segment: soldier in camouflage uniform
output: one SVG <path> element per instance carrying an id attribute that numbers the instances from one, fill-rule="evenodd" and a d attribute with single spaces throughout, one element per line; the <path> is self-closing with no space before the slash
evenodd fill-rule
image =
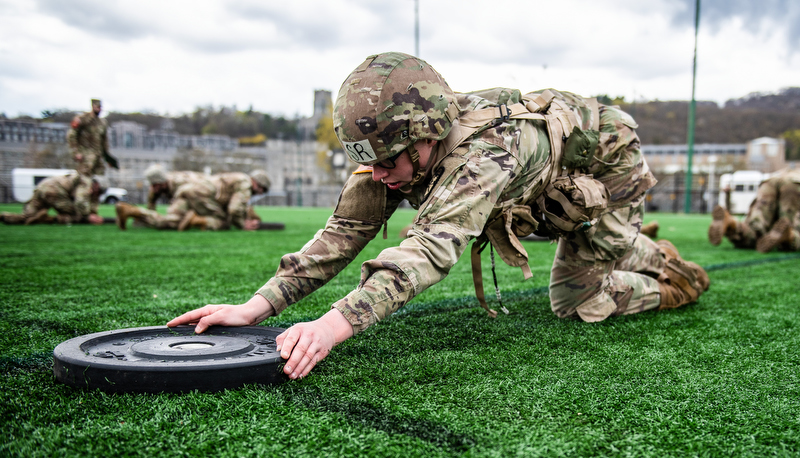
<path id="1" fill-rule="evenodd" d="M 225 218 L 225 212 L 215 198 L 216 194 L 216 187 L 209 177 L 201 173 L 189 171 L 182 171 L 166 172 L 160 165 L 152 165 L 145 172 L 145 176 L 150 184 L 148 196 L 148 207 L 154 207 L 145 209 L 122 202 L 116 204 L 117 224 L 120 229 L 125 230 L 128 218 L 133 218 L 145 226 L 160 229 L 177 230 L 181 222 L 188 213 L 206 215 L 218 218 Z M 155 209 L 155 203 L 160 196 L 165 196 L 171 199 L 166 215 L 158 213 Z"/>
<path id="2" fill-rule="evenodd" d="M 257 229 L 260 222 L 248 206 L 249 199 L 254 189 L 260 192 L 265 189 L 250 176 L 243 173 L 226 173 L 215 175 L 209 177 L 196 172 L 180 171 L 167 173 L 159 166 L 150 166 L 145 173 L 146 177 L 151 184 L 148 201 L 152 206 L 161 195 L 171 196 L 171 200 L 165 216 L 152 209 L 144 209 L 125 203 L 116 204 L 118 226 L 125 231 L 127 219 L 132 217 L 146 226 L 161 229 L 169 229 L 182 231 L 192 227 L 211 230 L 226 230 L 232 225 L 249 230 Z M 268 187 L 268 179 L 265 171 L 258 170 L 251 172 L 252 176 L 266 178 Z"/>
<path id="3" fill-rule="evenodd" d="M 216 190 L 214 201 L 224 210 L 224 215 L 188 211 L 179 225 L 178 230 L 184 230 L 194 226 L 203 229 L 225 229 L 234 226 L 244 230 L 255 230 L 259 228 L 260 221 L 249 206 L 250 197 L 255 194 L 263 194 L 268 192 L 271 183 L 265 170 L 253 170 L 249 175 L 241 172 L 232 172 L 216 174 L 209 178 Z"/>
<path id="4" fill-rule="evenodd" d="M 73 158 L 76 163 L 76 170 L 84 176 L 101 175 L 105 174 L 105 161 L 114 168 L 118 168 L 116 159 L 109 154 L 108 127 L 106 120 L 98 117 L 102 109 L 100 100 L 92 98 L 92 110 L 74 118 L 67 134 L 67 140 Z"/>
<path id="5" fill-rule="evenodd" d="M 99 196 L 107 189 L 108 183 L 104 177 L 97 177 L 90 179 L 81 174 L 74 173 L 66 175 L 49 177 L 40 182 L 35 189 L 32 198 L 25 203 L 22 214 L 16 214 L 4 212 L 0 215 L 0 220 L 7 224 L 50 224 L 54 223 L 67 224 L 78 223 L 103 224 L 103 219 L 97 213 Z M 50 207 L 56 210 L 57 216 L 53 217 L 48 214 Z"/>
<path id="6" fill-rule="evenodd" d="M 717 205 L 712 212 L 712 223 L 709 228 L 708 235 L 710 243 L 715 246 L 721 243 L 723 236 L 728 238 L 736 248 L 754 249 L 766 253 L 777 247 L 784 251 L 800 251 L 800 170 L 787 169 L 760 183 L 755 200 L 751 204 L 744 221 L 737 221 L 724 207 Z"/>
<path id="7" fill-rule="evenodd" d="M 596 106 L 572 94 L 548 90 L 522 97 L 519 91 L 502 89 L 455 95 L 437 72 L 424 61 L 398 52 L 371 56 L 344 81 L 334 108 L 334 128 L 349 158 L 361 165 L 346 183 L 334 212 L 324 228 L 298 252 L 283 256 L 277 272 L 247 303 L 239 305 L 208 305 L 171 320 L 167 326 L 193 323 L 201 333 L 211 324 L 251 325 L 278 313 L 325 284 L 353 260 L 404 199 L 419 211 L 405 241 L 363 264 L 361 284 L 318 320 L 294 325 L 276 339 L 282 356 L 288 359 L 283 371 L 292 379 L 305 376 L 338 343 L 376 323 L 446 276 L 472 239 L 474 260 L 477 248 L 490 241 L 503 260 L 530 275 L 527 254 L 518 239 L 542 224 L 537 214 L 548 215 L 546 224 L 562 231 L 551 273 L 550 295 L 552 310 L 559 316 L 599 321 L 613 315 L 676 307 L 696 300 L 708 287 L 708 277 L 700 266 L 683 260 L 669 241 L 655 242 L 637 233 L 641 226 L 645 191 L 656 183 L 641 153 L 633 119 L 615 107 Z M 567 136 L 577 139 L 563 146 Z M 583 206 L 586 213 L 572 211 Z"/>

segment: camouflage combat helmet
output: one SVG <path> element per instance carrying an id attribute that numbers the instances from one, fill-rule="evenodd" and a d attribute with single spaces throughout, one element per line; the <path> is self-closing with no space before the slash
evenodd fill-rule
<path id="1" fill-rule="evenodd" d="M 333 111 L 333 123 L 335 132 L 349 158 L 359 164 L 372 165 L 398 155 L 408 149 L 414 165 L 415 179 L 419 168 L 418 157 L 415 148 L 409 148 L 416 141 L 425 139 L 442 140 L 447 136 L 458 113 L 454 93 L 439 73 L 423 60 L 403 53 L 391 52 L 370 56 L 349 75 L 341 87 Z"/>
<path id="2" fill-rule="evenodd" d="M 266 171 L 262 169 L 258 169 L 250 172 L 250 176 L 257 184 L 265 189 L 265 192 L 268 192 L 271 185 L 271 182 L 268 176 Z"/>
<path id="3" fill-rule="evenodd" d="M 151 185 L 165 183 L 167 182 L 167 177 L 166 173 L 161 165 L 157 164 L 153 164 L 146 169 L 144 173 L 147 180 Z"/>
<path id="4" fill-rule="evenodd" d="M 100 194 L 104 193 L 109 187 L 110 184 L 108 179 L 104 176 L 97 175 L 93 177 L 92 181 L 96 182 L 98 185 Z"/>

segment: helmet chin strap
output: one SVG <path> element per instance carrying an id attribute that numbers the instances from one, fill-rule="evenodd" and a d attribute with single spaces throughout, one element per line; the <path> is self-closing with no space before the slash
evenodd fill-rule
<path id="1" fill-rule="evenodd" d="M 420 168 L 420 157 L 419 153 L 414 146 L 415 142 L 412 142 L 409 146 L 408 151 L 411 161 L 413 169 L 412 173 L 412 177 L 411 181 L 400 189 L 403 192 L 409 192 L 413 186 L 424 178 L 427 172 L 427 168 L 423 169 Z"/>

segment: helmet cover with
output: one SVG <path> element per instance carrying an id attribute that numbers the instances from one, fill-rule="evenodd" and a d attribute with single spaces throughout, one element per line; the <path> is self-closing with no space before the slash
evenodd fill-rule
<path id="1" fill-rule="evenodd" d="M 422 139 L 441 140 L 450 132 L 453 118 L 457 115 L 454 93 L 439 73 L 423 60 L 403 53 L 391 52 L 370 56 L 349 75 L 341 87 L 333 111 L 333 123 L 335 132 L 349 158 L 356 163 L 372 165 L 402 152 L 415 142 Z"/>
<path id="2" fill-rule="evenodd" d="M 167 183 L 167 175 L 163 167 L 159 164 L 153 164 L 146 169 L 144 173 L 147 180 L 151 185 L 156 184 Z"/>
<path id="3" fill-rule="evenodd" d="M 265 192 L 268 192 L 271 185 L 271 182 L 268 176 L 266 171 L 262 169 L 257 169 L 250 172 L 250 177 L 258 184 L 265 189 Z"/>

